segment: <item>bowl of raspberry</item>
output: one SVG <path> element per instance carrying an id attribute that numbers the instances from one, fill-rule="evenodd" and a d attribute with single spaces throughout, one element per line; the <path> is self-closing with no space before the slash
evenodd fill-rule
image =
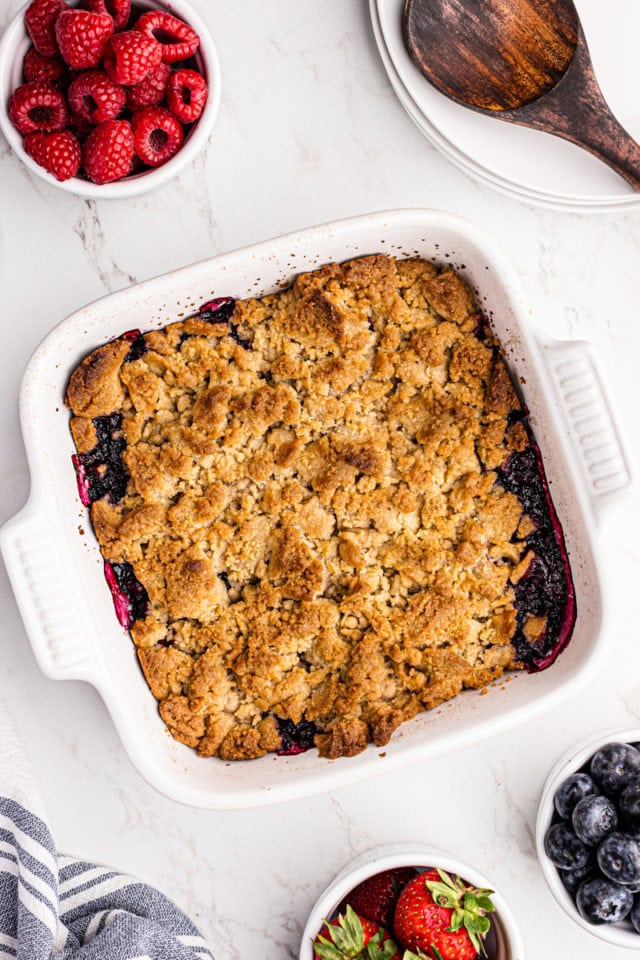
<path id="1" fill-rule="evenodd" d="M 555 899 L 571 918 L 583 928 L 602 940 L 629 949 L 640 950 L 640 729 L 614 731 L 584 741 L 561 758 L 552 771 L 543 790 L 536 826 L 537 851 L 545 878 Z"/>
<path id="2" fill-rule="evenodd" d="M 216 49 L 206 25 L 185 0 L 73 0 L 30 0 L 17 13 L 0 40 L 0 127 L 12 148 L 31 171 L 53 185 L 86 198 L 127 198 L 156 189 L 191 164 L 210 137 L 220 102 L 220 68 Z"/>
<path id="3" fill-rule="evenodd" d="M 302 937 L 299 960 L 419 960 L 474 960 L 483 956 L 489 960 L 524 960 L 524 949 L 521 936 L 508 906 L 483 875 L 446 853 L 418 844 L 395 844 L 368 851 L 344 868 L 322 893 L 311 912 Z"/>

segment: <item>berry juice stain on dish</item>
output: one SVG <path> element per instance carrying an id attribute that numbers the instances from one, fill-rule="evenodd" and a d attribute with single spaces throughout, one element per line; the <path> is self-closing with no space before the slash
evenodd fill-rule
<path id="1" fill-rule="evenodd" d="M 170 733 L 205 756 L 247 760 L 271 752 L 293 756 L 314 746 L 326 758 L 356 756 L 370 743 L 384 747 L 401 724 L 468 689 L 482 689 L 509 670 L 549 667 L 571 637 L 576 605 L 566 551 L 538 449 L 493 332 L 459 273 L 423 260 L 370 256 L 299 275 L 290 287 L 256 300 L 215 297 L 190 316 L 148 334 L 132 331 L 90 353 L 72 374 L 67 394 L 81 497 L 90 508 L 121 623 L 130 627 L 142 668 Z M 202 700 L 202 689 L 219 690 L 220 696 Z"/>

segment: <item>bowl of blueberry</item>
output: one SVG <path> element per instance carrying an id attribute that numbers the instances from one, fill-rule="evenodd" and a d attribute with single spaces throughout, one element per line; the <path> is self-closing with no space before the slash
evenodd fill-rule
<path id="1" fill-rule="evenodd" d="M 640 728 L 614 732 L 583 743 L 560 760 L 547 780 L 540 804 L 536 829 L 538 854 L 547 883 L 559 904 L 580 926 L 607 942 L 631 949 L 640 950 Z"/>
<path id="2" fill-rule="evenodd" d="M 303 960 L 471 960 L 482 957 L 488 960 L 525 960 L 521 936 L 508 906 L 484 876 L 446 853 L 417 844 L 395 844 L 368 851 L 343 869 L 322 893 L 311 912 L 303 934 L 299 957 Z"/>

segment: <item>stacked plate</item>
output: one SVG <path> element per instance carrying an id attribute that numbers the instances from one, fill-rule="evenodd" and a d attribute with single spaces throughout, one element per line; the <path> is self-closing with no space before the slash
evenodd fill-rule
<path id="1" fill-rule="evenodd" d="M 507 193 L 540 205 L 580 212 L 622 211 L 640 206 L 640 196 L 619 176 L 584 150 L 556 137 L 512 124 L 499 122 L 454 103 L 431 86 L 413 64 L 405 48 L 403 33 L 404 0 L 370 0 L 370 10 L 376 42 L 390 81 L 402 105 L 426 137 L 458 166 L 477 179 Z M 640 4 L 633 0 L 576 0 L 597 75 L 604 94 L 615 114 L 632 136 L 640 141 L 640 59 L 636 56 L 640 31 Z"/>

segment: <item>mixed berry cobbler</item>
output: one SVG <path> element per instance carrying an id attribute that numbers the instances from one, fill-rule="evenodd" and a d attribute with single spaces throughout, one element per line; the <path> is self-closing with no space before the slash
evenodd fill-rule
<path id="1" fill-rule="evenodd" d="M 148 333 L 131 332 L 93 351 L 71 375 L 66 401 L 71 410 L 79 488 L 97 535 L 119 618 L 130 629 L 142 669 L 170 733 L 200 754 L 228 760 L 259 757 L 270 751 L 293 753 L 315 746 L 325 758 L 356 755 L 370 743 L 385 745 L 398 725 L 469 688 L 481 688 L 509 669 L 547 667 L 569 640 L 576 611 L 564 539 L 548 491 L 540 457 L 499 348 L 466 283 L 455 271 L 418 260 L 370 256 L 299 275 L 290 288 L 259 299 L 210 301 L 195 316 Z"/>

